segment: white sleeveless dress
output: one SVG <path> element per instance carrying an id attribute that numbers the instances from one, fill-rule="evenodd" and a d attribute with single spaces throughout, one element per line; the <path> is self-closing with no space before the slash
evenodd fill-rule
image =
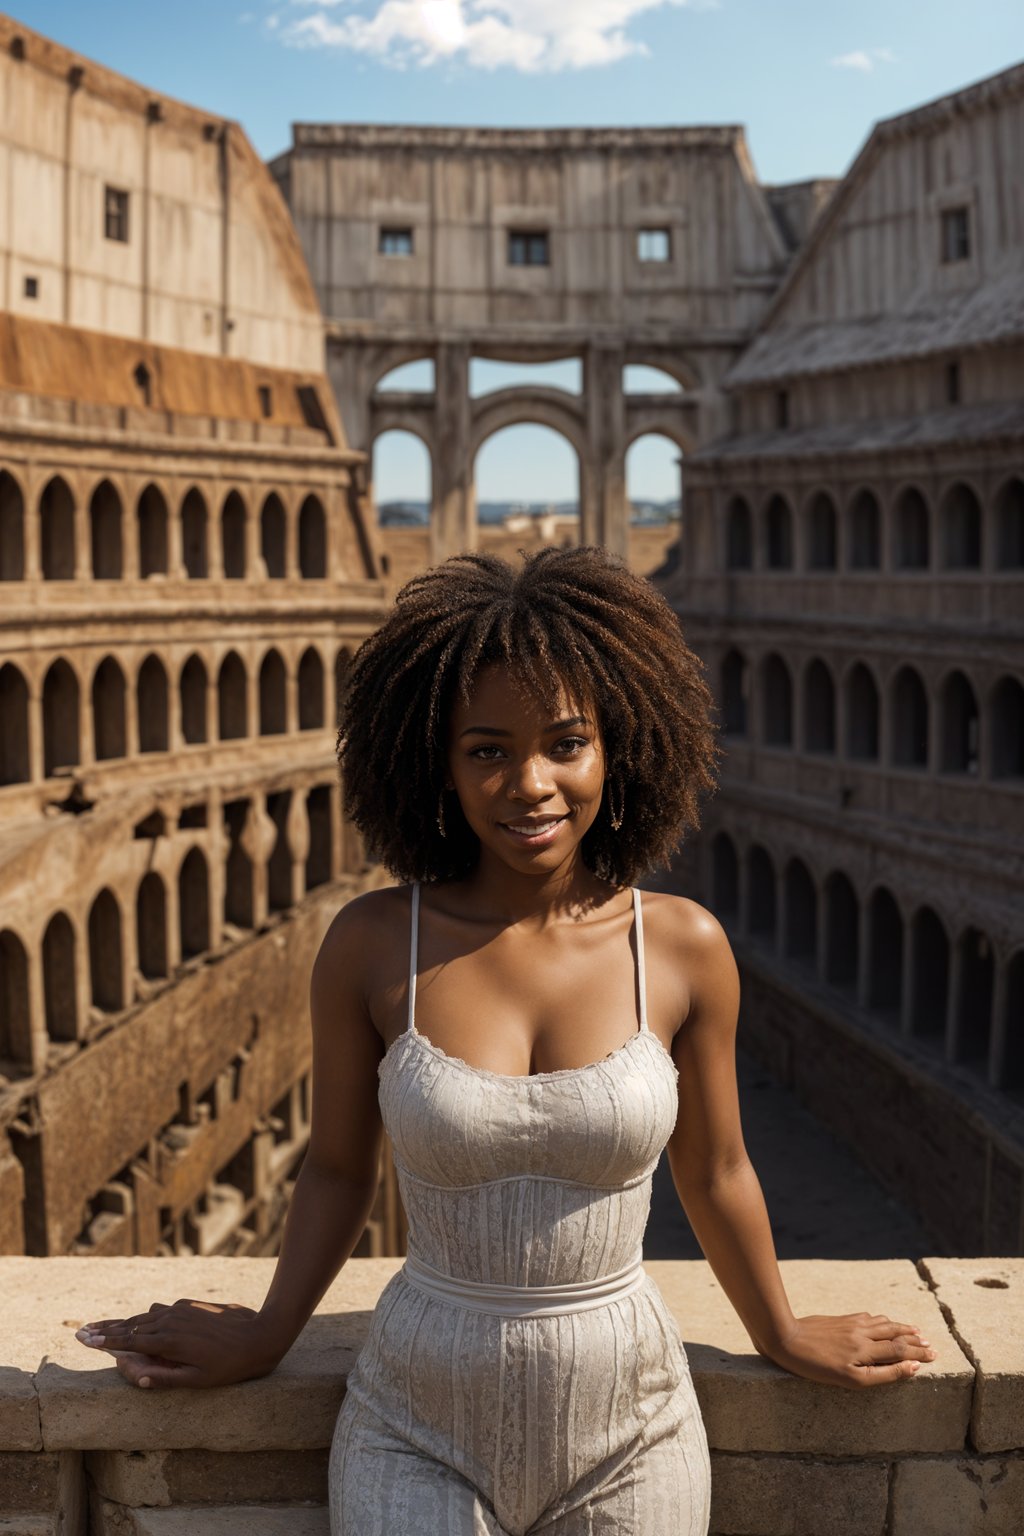
<path id="1" fill-rule="evenodd" d="M 381 1108 L 409 1224 L 408 1259 L 382 1292 L 362 1351 L 350 1374 L 330 1454 L 330 1514 L 334 1536 L 707 1536 L 711 1474 L 706 1437 L 678 1328 L 640 1260 L 654 1168 L 676 1122 L 678 1075 L 670 1054 L 647 1027 L 641 899 L 634 890 L 640 1030 L 613 1054 L 586 1066 L 524 1076 L 499 1075 L 448 1056 L 414 1028 L 419 888 L 413 887 L 407 1029 L 389 1047 L 379 1068 Z"/>

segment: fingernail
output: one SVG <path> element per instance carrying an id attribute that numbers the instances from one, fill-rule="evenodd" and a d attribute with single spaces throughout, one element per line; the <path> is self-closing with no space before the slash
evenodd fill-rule
<path id="1" fill-rule="evenodd" d="M 919 1337 L 919 1343 L 924 1347 L 930 1347 L 930 1341 L 922 1337 Z"/>
<path id="2" fill-rule="evenodd" d="M 911 1375 L 915 1373 L 919 1370 L 920 1362 L 910 1362 L 910 1367 Z"/>
<path id="3" fill-rule="evenodd" d="M 141 1377 L 138 1385 L 143 1388 L 147 1388 L 151 1386 L 151 1379 L 148 1377 Z"/>

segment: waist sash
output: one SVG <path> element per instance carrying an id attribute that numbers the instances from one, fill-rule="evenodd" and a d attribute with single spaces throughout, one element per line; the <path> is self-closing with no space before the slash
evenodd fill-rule
<path id="1" fill-rule="evenodd" d="M 410 1253 L 401 1272 L 414 1288 L 437 1298 L 476 1311 L 507 1317 L 532 1317 L 565 1314 L 593 1309 L 630 1295 L 642 1285 L 646 1277 L 641 1258 L 616 1272 L 590 1280 L 545 1286 L 519 1286 L 476 1281 L 449 1276 Z"/>

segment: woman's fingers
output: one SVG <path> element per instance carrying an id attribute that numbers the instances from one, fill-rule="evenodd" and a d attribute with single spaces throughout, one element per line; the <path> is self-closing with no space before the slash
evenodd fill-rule
<path id="1" fill-rule="evenodd" d="M 171 1388 L 203 1385 L 202 1373 L 196 1366 L 174 1362 L 164 1357 L 155 1357 L 136 1352 L 118 1353 L 115 1359 L 116 1370 L 131 1384 L 143 1388 Z"/>

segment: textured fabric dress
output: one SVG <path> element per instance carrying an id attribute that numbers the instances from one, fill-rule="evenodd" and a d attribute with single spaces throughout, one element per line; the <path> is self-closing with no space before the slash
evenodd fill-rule
<path id="1" fill-rule="evenodd" d="M 641 900 L 634 890 L 640 1030 L 606 1058 L 584 1066 L 525 1076 L 499 1075 L 448 1056 L 414 1028 L 419 889 L 413 886 L 408 1022 L 380 1064 L 380 1102 L 409 1224 L 408 1258 L 382 1292 L 338 1417 L 330 1454 L 330 1513 L 335 1536 L 707 1536 L 710 1482 L 707 1441 L 678 1328 L 640 1259 L 653 1171 L 677 1119 L 677 1072 L 671 1056 L 647 1026 Z"/>

